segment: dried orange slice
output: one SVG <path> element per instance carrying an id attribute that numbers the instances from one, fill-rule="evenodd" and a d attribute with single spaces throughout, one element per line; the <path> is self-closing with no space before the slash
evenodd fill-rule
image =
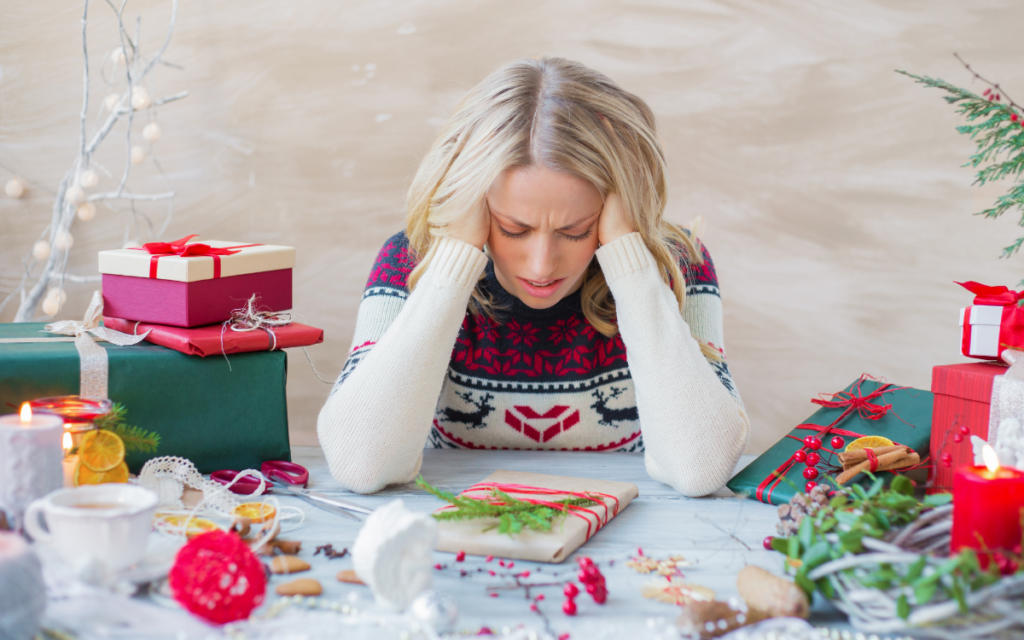
<path id="1" fill-rule="evenodd" d="M 187 520 L 186 537 L 191 538 L 195 536 L 218 528 L 214 522 L 204 518 L 193 518 L 183 515 L 158 515 L 157 519 L 170 527 L 179 528 L 184 527 Z"/>
<path id="2" fill-rule="evenodd" d="M 846 447 L 845 452 L 850 452 L 868 448 L 873 449 L 888 446 L 895 444 L 887 438 L 880 436 L 864 436 L 853 441 Z"/>
<path id="3" fill-rule="evenodd" d="M 100 484 L 109 483 L 126 483 L 129 478 L 129 471 L 127 466 L 123 461 L 113 468 L 106 471 L 98 472 L 91 469 L 80 459 L 75 468 L 73 482 L 75 486 Z"/>
<path id="4" fill-rule="evenodd" d="M 262 523 L 272 520 L 276 514 L 276 510 L 272 505 L 259 502 L 251 502 L 239 505 L 233 511 L 234 515 L 247 518 L 254 524 Z"/>
<path id="5" fill-rule="evenodd" d="M 80 441 L 78 450 L 80 462 L 93 472 L 106 472 L 113 469 L 123 462 L 125 455 L 125 447 L 121 438 L 116 434 L 110 431 L 100 429 L 86 433 Z"/>

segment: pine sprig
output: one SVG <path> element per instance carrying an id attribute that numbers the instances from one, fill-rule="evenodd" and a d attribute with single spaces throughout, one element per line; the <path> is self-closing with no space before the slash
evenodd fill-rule
<path id="1" fill-rule="evenodd" d="M 95 419 L 94 424 L 97 428 L 110 431 L 119 436 L 124 443 L 126 452 L 156 453 L 160 440 L 160 435 L 156 433 L 147 431 L 136 426 L 126 424 L 126 409 L 121 403 L 115 403 L 109 412 Z"/>
<path id="2" fill-rule="evenodd" d="M 483 529 L 487 531 L 496 527 L 499 533 L 512 536 L 526 529 L 544 532 L 551 531 L 554 521 L 558 518 L 567 514 L 570 506 L 590 507 L 601 503 L 597 500 L 582 498 L 572 498 L 549 501 L 558 508 L 534 504 L 514 497 L 500 490 L 492 489 L 487 499 L 478 499 L 460 496 L 435 488 L 425 481 L 421 476 L 416 481 L 417 485 L 431 494 L 456 508 L 433 513 L 433 517 L 439 521 L 459 521 L 473 519 L 497 519 L 497 524 Z"/>
<path id="3" fill-rule="evenodd" d="M 936 88 L 948 93 L 942 99 L 957 107 L 957 112 L 967 118 L 968 124 L 957 127 L 958 132 L 970 136 L 976 145 L 976 151 L 963 166 L 979 169 L 974 184 L 983 185 L 989 182 L 1020 177 L 1024 171 L 1024 109 L 1008 98 L 1006 104 L 1001 100 L 1005 93 L 998 84 L 993 84 L 979 75 L 957 56 L 965 66 L 976 78 L 989 85 L 986 95 L 979 95 L 939 79 L 898 71 L 928 88 Z M 975 214 L 994 219 L 1016 208 L 1021 215 L 1017 225 L 1024 226 L 1024 182 L 1016 182 L 1006 194 L 998 197 L 994 205 Z M 1024 237 L 1020 237 L 1002 250 L 1001 257 L 1010 257 L 1017 253 L 1024 244 Z"/>

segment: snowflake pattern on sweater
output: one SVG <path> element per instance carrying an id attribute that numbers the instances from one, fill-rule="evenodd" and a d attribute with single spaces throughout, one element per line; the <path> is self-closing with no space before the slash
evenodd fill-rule
<path id="1" fill-rule="evenodd" d="M 426 446 L 438 448 L 585 450 L 643 452 L 643 440 L 626 347 L 620 334 L 604 337 L 586 319 L 580 307 L 579 290 L 547 309 L 532 309 L 500 287 L 489 262 L 479 286 L 495 300 L 500 311 L 497 319 L 466 313 L 452 352 Z M 416 264 L 403 231 L 390 238 L 379 252 L 364 291 L 352 348 L 334 389 L 342 385 L 390 326 L 408 295 L 407 278 Z M 720 295 L 714 265 L 705 247 L 703 264 L 681 264 L 688 285 L 684 316 L 696 339 L 717 349 L 723 356 Z M 708 361 L 727 391 L 743 406 L 724 359 Z"/>

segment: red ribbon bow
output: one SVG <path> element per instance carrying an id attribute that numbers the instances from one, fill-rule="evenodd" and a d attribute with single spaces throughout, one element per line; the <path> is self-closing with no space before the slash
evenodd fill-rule
<path id="1" fill-rule="evenodd" d="M 1018 292 L 1012 290 L 1005 286 L 991 286 L 972 281 L 966 282 L 954 282 L 975 294 L 974 305 L 1004 306 L 1016 305 L 1024 296 L 1024 291 Z"/>
<path id="2" fill-rule="evenodd" d="M 807 423 L 799 425 L 795 429 L 817 431 L 816 435 L 824 443 L 825 437 L 831 434 L 859 438 L 865 434 L 837 428 L 838 424 L 855 412 L 863 419 L 872 420 L 879 420 L 893 408 L 891 404 L 884 405 L 872 402 L 887 393 L 905 389 L 907 387 L 896 387 L 890 383 L 883 384 L 874 391 L 866 395 L 862 394 L 861 387 L 864 381 L 873 378 L 867 374 L 863 374 L 849 391 L 843 391 L 833 394 L 826 394 L 832 399 L 817 398 L 810 401 L 826 408 L 844 408 L 843 413 L 830 424 L 825 426 Z M 756 499 L 770 504 L 771 494 L 796 462 L 791 455 L 786 461 L 770 474 L 757 488 Z M 788 434 L 787 437 L 802 441 L 802 439 Z"/>
<path id="3" fill-rule="evenodd" d="M 201 243 L 194 243 L 188 244 L 188 241 L 199 234 L 192 234 L 175 241 L 167 242 L 155 242 L 143 244 L 142 249 L 151 254 L 149 278 L 156 278 L 159 258 L 170 256 L 189 257 L 210 256 L 214 262 L 214 278 L 220 278 L 221 274 L 220 256 L 233 255 L 239 253 L 239 249 L 260 245 L 254 244 L 220 248 Z"/>

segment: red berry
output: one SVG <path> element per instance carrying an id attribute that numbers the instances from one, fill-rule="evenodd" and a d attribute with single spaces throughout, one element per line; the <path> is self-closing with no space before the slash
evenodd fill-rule
<path id="1" fill-rule="evenodd" d="M 592 595 L 599 589 L 599 585 L 596 583 L 590 583 L 592 584 L 587 584 L 585 588 L 588 594 Z"/>
<path id="2" fill-rule="evenodd" d="M 591 576 L 584 570 L 580 570 L 577 575 L 577 578 L 581 583 L 586 584 L 590 583 L 592 580 Z"/>
<path id="3" fill-rule="evenodd" d="M 963 435 L 969 435 L 970 433 L 970 429 L 965 425 L 959 427 L 959 433 Z"/>
<path id="4" fill-rule="evenodd" d="M 812 467 L 817 465 L 821 460 L 821 456 L 817 453 L 813 451 L 807 454 L 805 464 Z"/>
<path id="5" fill-rule="evenodd" d="M 817 485 L 817 483 L 813 481 L 810 481 L 805 484 L 805 493 L 811 493 L 811 492 Z"/>
<path id="6" fill-rule="evenodd" d="M 569 640 L 571 635 L 567 632 L 558 636 L 558 640 Z"/>
<path id="7" fill-rule="evenodd" d="M 499 564 L 501 567 L 505 567 L 506 566 L 504 560 L 499 560 Z"/>
<path id="8" fill-rule="evenodd" d="M 1017 114 L 1013 114 L 1010 119 L 1011 119 L 1012 122 L 1016 122 L 1018 121 L 1018 117 Z"/>
<path id="9" fill-rule="evenodd" d="M 809 480 L 813 480 L 818 477 L 818 470 L 813 467 L 807 467 L 803 472 L 804 477 Z"/>
<path id="10" fill-rule="evenodd" d="M 577 609 L 575 602 L 571 599 L 566 599 L 562 607 L 563 612 L 567 615 L 572 616 L 576 615 Z"/>
<path id="11" fill-rule="evenodd" d="M 643 556 L 644 555 L 643 550 L 641 547 L 637 547 L 637 552 L 639 556 Z"/>
<path id="12" fill-rule="evenodd" d="M 522 578 L 526 578 L 530 576 L 531 572 L 529 570 L 525 571 L 524 571 L 517 575 Z"/>
<path id="13" fill-rule="evenodd" d="M 583 557 L 578 558 L 578 563 L 581 568 L 585 568 L 593 565 L 593 562 L 591 558 L 586 556 L 581 556 Z"/>
<path id="14" fill-rule="evenodd" d="M 462 562 L 466 559 L 465 558 L 466 555 L 464 551 L 459 551 L 456 556 L 455 560 L 457 561 L 455 562 Z"/>
<path id="15" fill-rule="evenodd" d="M 541 594 L 538 594 L 535 598 L 535 600 L 540 601 L 541 601 L 545 600 L 545 596 L 542 592 Z"/>
<path id="16" fill-rule="evenodd" d="M 992 91 L 991 88 L 986 88 L 982 95 L 985 96 L 987 96 Z"/>
<path id="17" fill-rule="evenodd" d="M 795 452 L 792 457 L 795 462 L 800 463 L 806 461 L 806 452 L 802 449 Z"/>
<path id="18" fill-rule="evenodd" d="M 535 603 L 530 605 L 530 610 L 534 612 L 536 612 L 538 611 L 538 607 Z"/>
<path id="19" fill-rule="evenodd" d="M 564 595 L 568 598 L 574 598 L 579 593 L 579 589 L 576 587 L 575 583 L 569 582 L 571 583 L 566 584 L 563 590 Z"/>
<path id="20" fill-rule="evenodd" d="M 820 449 L 821 445 L 821 441 L 818 437 L 814 436 L 806 436 L 803 441 L 805 446 L 813 450 Z"/>
<path id="21" fill-rule="evenodd" d="M 493 555 L 489 555 L 485 557 L 485 562 L 489 562 L 493 561 L 494 557 Z"/>
<path id="22" fill-rule="evenodd" d="M 493 592 L 489 594 L 490 597 L 495 598 L 499 597 L 499 595 L 497 592 Z"/>
<path id="23" fill-rule="evenodd" d="M 763 539 L 763 547 L 767 550 L 773 550 L 772 543 L 774 536 L 768 536 Z"/>
<path id="24" fill-rule="evenodd" d="M 505 565 L 506 567 L 506 568 L 510 569 L 514 567 L 514 562 L 509 562 Z"/>
<path id="25" fill-rule="evenodd" d="M 833 449 L 838 449 L 842 448 L 845 444 L 845 440 L 840 436 L 836 436 L 831 439 L 831 445 Z"/>
<path id="26" fill-rule="evenodd" d="M 481 627 L 477 633 L 476 635 L 480 636 L 483 635 L 493 635 L 493 631 L 488 627 Z"/>
<path id="27" fill-rule="evenodd" d="M 435 564 L 434 567 L 436 570 L 440 570 L 442 569 L 442 565 L 440 564 Z"/>
<path id="28" fill-rule="evenodd" d="M 496 574 L 496 572 L 492 570 L 489 570 L 488 572 L 490 576 L 495 576 Z"/>
<path id="29" fill-rule="evenodd" d="M 948 467 L 952 466 L 953 459 L 951 454 L 947 452 L 942 454 L 941 459 L 944 466 Z"/>
<path id="30" fill-rule="evenodd" d="M 962 443 L 963 441 L 963 436 L 958 433 L 953 436 L 953 441 L 956 443 Z"/>
<path id="31" fill-rule="evenodd" d="M 594 602 L 600 605 L 604 604 L 607 599 L 607 589 L 602 588 L 593 593 L 592 595 Z"/>

